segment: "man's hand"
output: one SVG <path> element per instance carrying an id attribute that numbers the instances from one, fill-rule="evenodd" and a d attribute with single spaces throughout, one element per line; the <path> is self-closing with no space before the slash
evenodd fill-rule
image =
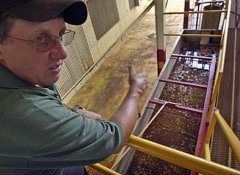
<path id="1" fill-rule="evenodd" d="M 122 146 L 123 145 L 125 145 L 129 138 L 133 130 L 137 120 L 138 120 L 138 104 L 140 101 L 141 94 L 142 94 L 147 85 L 146 72 L 140 73 L 141 74 L 136 73 L 134 66 L 130 66 L 129 69 L 129 90 L 122 102 L 121 104 L 110 119 L 110 120 L 115 122 L 119 124 L 122 128 L 124 137 Z"/>
<path id="2" fill-rule="evenodd" d="M 146 71 L 142 72 L 144 73 L 137 74 L 135 69 L 134 66 L 129 66 L 129 82 L 130 88 L 132 88 L 136 90 L 136 91 L 140 93 L 140 95 L 141 95 L 143 91 L 146 87 L 147 83 L 146 75 Z"/>

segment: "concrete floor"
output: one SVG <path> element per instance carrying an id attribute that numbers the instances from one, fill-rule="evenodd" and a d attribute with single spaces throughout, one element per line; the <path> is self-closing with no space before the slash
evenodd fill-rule
<path id="1" fill-rule="evenodd" d="M 155 12 L 154 7 L 144 15 L 131 26 L 121 39 L 111 50 L 105 57 L 103 63 L 99 68 L 68 103 L 72 105 L 79 104 L 88 110 L 96 112 L 102 115 L 105 119 L 109 119 L 120 104 L 128 90 L 128 65 L 133 63 L 138 73 L 146 69 L 148 80 L 148 85 L 141 99 L 139 109 L 141 112 L 152 90 L 157 78 L 156 46 L 155 17 Z M 181 30 L 183 15 L 174 15 L 166 18 L 166 33 L 177 33 Z M 175 0 L 169 0 L 167 11 L 183 11 L 184 0 L 173 1 Z M 166 37 L 166 44 L 167 56 L 170 55 L 176 38 L 172 37 Z M 102 163 L 106 166 L 110 167 L 113 163 L 115 157 L 114 155 Z M 94 174 L 101 174 L 101 173 L 88 169 L 91 175 Z"/>
<path id="2" fill-rule="evenodd" d="M 155 25 L 154 10 L 151 10 L 141 19 L 136 22 L 125 34 L 121 39 L 121 41 L 117 43 L 105 57 L 105 60 L 99 68 L 83 86 L 77 93 L 70 101 L 70 104 L 74 104 L 79 103 L 87 109 L 101 114 L 104 118 L 109 119 L 120 103 L 123 99 L 128 90 L 128 65 L 133 64 L 138 72 L 146 70 L 148 77 L 148 86 L 141 100 L 140 109 L 146 100 L 157 77 L 156 50 L 156 42 Z"/>
<path id="3" fill-rule="evenodd" d="M 133 64 L 138 72 L 146 70 L 148 78 L 148 86 L 143 95 L 140 106 L 140 110 L 148 97 L 157 78 L 156 46 L 155 17 L 155 12 L 154 7 L 131 26 L 121 39 L 105 56 L 104 61 L 97 71 L 86 82 L 82 87 L 69 102 L 69 104 L 80 104 L 87 109 L 101 114 L 106 119 L 110 118 L 112 114 L 121 102 L 128 90 L 128 65 Z M 181 29 L 183 19 L 181 15 L 174 15 L 166 18 L 166 33 L 178 33 Z M 177 3 L 173 0 L 169 0 L 169 5 L 166 11 L 175 11 L 183 9 L 183 0 L 179 0 Z M 165 36 L 167 57 L 170 55 L 174 45 L 176 37 L 168 37 L 170 36 L 166 37 Z"/>

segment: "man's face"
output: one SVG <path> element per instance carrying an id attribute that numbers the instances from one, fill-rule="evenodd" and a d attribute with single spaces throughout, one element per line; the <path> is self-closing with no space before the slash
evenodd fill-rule
<path id="1" fill-rule="evenodd" d="M 0 44 L 0 63 L 6 67 L 12 72 L 20 78 L 34 85 L 44 86 L 49 85 L 55 83 L 59 79 L 61 67 L 63 63 L 63 61 L 67 56 L 66 52 L 59 39 L 57 39 L 56 45 L 48 51 L 44 52 L 40 52 L 34 47 L 32 43 L 22 41 L 15 39 L 9 38 L 4 44 Z M 57 18 L 49 21 L 38 23 L 40 22 L 32 22 L 19 19 L 15 21 L 12 29 L 8 35 L 17 38 L 28 40 L 33 40 L 37 39 L 42 40 L 41 35 L 53 35 L 58 37 L 62 35 L 66 28 L 63 18 Z"/>

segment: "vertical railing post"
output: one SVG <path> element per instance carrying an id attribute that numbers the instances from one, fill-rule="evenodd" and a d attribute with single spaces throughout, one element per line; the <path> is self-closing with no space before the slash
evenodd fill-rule
<path id="1" fill-rule="evenodd" d="M 214 131 L 217 120 L 215 115 L 215 113 L 212 117 L 210 124 L 208 128 L 207 134 L 204 144 L 204 156 L 206 160 L 211 161 L 211 157 L 209 145 L 210 141 Z"/>
<path id="2" fill-rule="evenodd" d="M 199 13 L 197 13 L 196 22 L 196 31 L 198 29 L 199 17 Z M 200 3 L 199 5 L 198 1 L 196 1 L 197 9 L 197 11 L 200 11 Z"/>
<path id="3" fill-rule="evenodd" d="M 214 86 L 212 95 L 210 104 L 208 112 L 208 117 L 207 115 L 206 123 L 209 123 L 212 115 L 213 113 L 214 107 L 215 109 L 215 104 L 217 97 L 220 87 L 220 85 L 222 77 L 222 72 L 217 72 L 216 76 L 216 80 Z"/>
<path id="4" fill-rule="evenodd" d="M 157 55 L 158 71 L 158 75 L 159 75 L 166 61 L 166 55 L 165 44 L 164 35 L 165 21 L 164 17 L 165 5 L 165 0 L 155 0 L 155 9 L 156 27 L 157 45 Z"/>
<path id="5" fill-rule="evenodd" d="M 188 25 L 189 15 L 190 14 L 186 13 L 184 15 L 183 27 L 184 29 L 188 29 Z M 190 7 L 190 0 L 185 0 L 184 9 L 185 12 L 188 12 Z"/>

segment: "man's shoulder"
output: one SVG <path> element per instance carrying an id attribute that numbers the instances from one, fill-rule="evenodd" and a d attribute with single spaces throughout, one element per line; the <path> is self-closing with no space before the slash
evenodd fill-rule
<path id="1" fill-rule="evenodd" d="M 31 101 L 39 100 L 43 99 L 56 97 L 58 94 L 55 92 L 49 89 L 45 88 L 0 88 L 0 94 L 2 101 L 6 100 L 10 102 L 14 103 L 14 101 L 21 102 L 19 101 L 25 102 L 30 100 Z"/>
<path id="2" fill-rule="evenodd" d="M 62 107 L 62 103 L 58 96 L 58 94 L 51 90 L 43 88 L 42 89 L 38 88 L 20 89 L 4 89 L 0 88 L 0 94 L 1 98 L 0 105 L 0 110 L 2 114 L 11 112 L 15 111 L 15 113 L 21 113 L 23 114 L 33 112 L 34 114 L 34 110 L 39 111 L 49 110 L 50 111 L 54 110 L 54 108 L 53 107 L 61 105 Z"/>

